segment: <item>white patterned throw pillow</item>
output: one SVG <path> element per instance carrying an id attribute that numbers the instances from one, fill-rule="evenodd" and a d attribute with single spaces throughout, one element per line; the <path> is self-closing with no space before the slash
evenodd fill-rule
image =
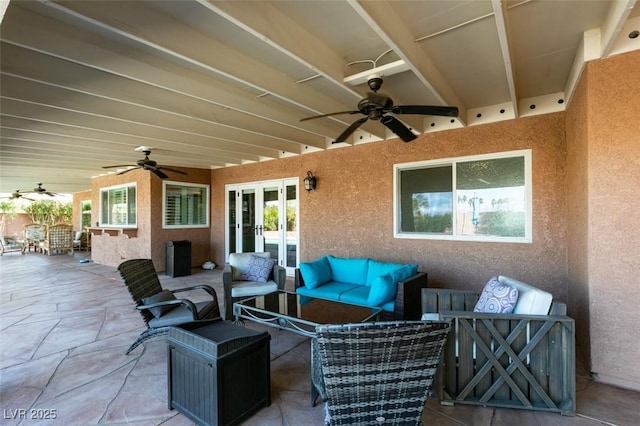
<path id="1" fill-rule="evenodd" d="M 275 263 L 275 260 L 252 255 L 250 255 L 246 268 L 241 271 L 239 278 L 242 280 L 248 281 L 267 282 L 267 280 Z"/>
<path id="2" fill-rule="evenodd" d="M 479 299 L 474 309 L 474 312 L 485 313 L 496 313 L 507 314 L 512 313 L 518 298 L 518 289 L 516 288 L 505 285 L 499 282 L 497 277 L 493 277 L 487 282 Z"/>

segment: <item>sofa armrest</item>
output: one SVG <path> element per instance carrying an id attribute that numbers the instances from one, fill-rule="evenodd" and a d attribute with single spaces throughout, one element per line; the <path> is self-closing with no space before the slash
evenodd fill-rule
<path id="1" fill-rule="evenodd" d="M 278 288 L 278 290 L 284 290 L 285 285 L 286 281 L 286 269 L 282 266 L 278 265 L 274 265 L 273 270 L 273 279 L 276 283 Z"/>
<path id="2" fill-rule="evenodd" d="M 229 263 L 225 263 L 222 275 L 223 275 L 223 296 L 225 315 L 224 313 L 225 320 L 232 320 L 233 318 L 232 312 L 233 308 L 232 297 L 231 298 L 232 288 L 232 268 Z"/>
<path id="3" fill-rule="evenodd" d="M 423 288 L 427 288 L 427 273 L 423 272 L 418 272 L 417 274 L 403 281 L 398 282 L 393 315 L 395 320 L 419 320 L 422 314 L 421 303 L 421 293 Z"/>
<path id="4" fill-rule="evenodd" d="M 294 273 L 294 289 L 300 288 L 305 286 L 304 280 L 301 273 L 299 268 L 295 268 Z"/>

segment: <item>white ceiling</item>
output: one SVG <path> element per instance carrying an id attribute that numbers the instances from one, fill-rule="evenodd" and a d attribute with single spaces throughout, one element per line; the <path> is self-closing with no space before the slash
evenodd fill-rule
<path id="1" fill-rule="evenodd" d="M 344 83 L 344 78 L 361 72 L 365 76 L 394 62 L 403 61 L 402 72 L 381 71 L 385 79 L 381 91 L 391 96 L 396 105 L 457 105 L 460 118 L 403 115 L 398 117 L 418 134 L 564 110 L 585 62 L 640 48 L 640 39 L 629 36 L 640 29 L 640 9 L 635 0 L 605 1 L 576 0 L 308 1 L 11 1 L 6 9 L 1 25 L 0 193 L 28 192 L 40 181 L 48 191 L 67 193 L 89 189 L 91 177 L 107 172 L 102 166 L 133 163 L 144 156 L 133 149 L 143 145 L 155 148 L 150 157 L 165 166 L 219 168 L 392 138 L 388 143 L 403 143 L 379 122 L 369 120 L 344 144 L 331 143 L 358 115 L 343 115 L 300 122 L 301 117 L 353 109 L 369 89 L 365 82 L 354 86 Z"/>

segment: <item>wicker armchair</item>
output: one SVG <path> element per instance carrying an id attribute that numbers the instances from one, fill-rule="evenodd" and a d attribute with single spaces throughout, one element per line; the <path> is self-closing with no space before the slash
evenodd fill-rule
<path id="1" fill-rule="evenodd" d="M 21 251 L 24 255 L 24 244 L 21 242 L 16 240 L 12 237 L 5 237 L 0 234 L 0 256 L 7 252 L 12 252 Z"/>
<path id="2" fill-rule="evenodd" d="M 125 353 L 128 354 L 147 339 L 160 335 L 168 333 L 171 326 L 202 320 L 212 319 L 221 317 L 216 292 L 211 286 L 200 285 L 172 290 L 163 290 L 151 259 L 134 259 L 123 262 L 118 266 L 118 270 L 147 327 Z M 174 296 L 175 293 L 186 291 L 200 289 L 209 294 L 211 300 L 200 302 L 193 302 L 187 299 L 179 299 Z"/>
<path id="3" fill-rule="evenodd" d="M 74 237 L 72 225 L 60 224 L 49 226 L 47 229 L 46 237 L 44 241 L 40 243 L 40 249 L 46 254 L 51 255 L 52 251 L 74 253 L 73 237 Z"/>
<path id="4" fill-rule="evenodd" d="M 34 252 L 40 251 L 40 243 L 46 239 L 47 231 L 47 225 L 43 224 L 35 223 L 25 224 L 23 229 L 25 240 L 23 251 L 30 251 L 32 246 L 34 248 Z"/>
<path id="5" fill-rule="evenodd" d="M 443 346 L 450 329 L 449 323 L 438 322 L 406 321 L 317 326 L 317 348 L 321 366 L 324 388 L 320 393 L 325 398 L 326 410 L 325 425 L 370 425 L 375 424 L 420 425 L 423 408 L 441 359 Z"/>

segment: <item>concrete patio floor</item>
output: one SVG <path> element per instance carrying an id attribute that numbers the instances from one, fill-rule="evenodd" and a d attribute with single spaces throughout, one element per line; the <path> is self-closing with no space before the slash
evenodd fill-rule
<path id="1" fill-rule="evenodd" d="M 86 252 L 48 256 L 32 253 L 8 253 L 0 258 L 0 425 L 92 425 L 96 424 L 163 425 L 171 426 L 194 424 L 178 412 L 167 408 L 166 341 L 162 338 L 152 339 L 128 355 L 123 353 L 145 327 L 115 268 L 79 260 L 90 257 Z M 640 424 L 640 393 L 593 382 L 578 365 L 577 394 L 577 415 L 572 418 L 550 413 L 466 406 L 441 406 L 437 400 L 430 399 L 425 406 L 422 424 L 447 426 L 462 425 L 635 425 Z M 288 332 L 268 328 L 271 338 L 272 404 L 247 420 L 243 425 L 323 425 L 322 406 L 310 407 L 309 382 L 310 378 L 309 339 Z M 221 267 L 210 272 L 195 268 L 191 276 L 175 278 L 159 275 L 163 286 L 172 289 L 198 284 L 211 284 L 222 300 Z M 257 325 L 247 322 L 247 326 L 258 329 Z"/>

